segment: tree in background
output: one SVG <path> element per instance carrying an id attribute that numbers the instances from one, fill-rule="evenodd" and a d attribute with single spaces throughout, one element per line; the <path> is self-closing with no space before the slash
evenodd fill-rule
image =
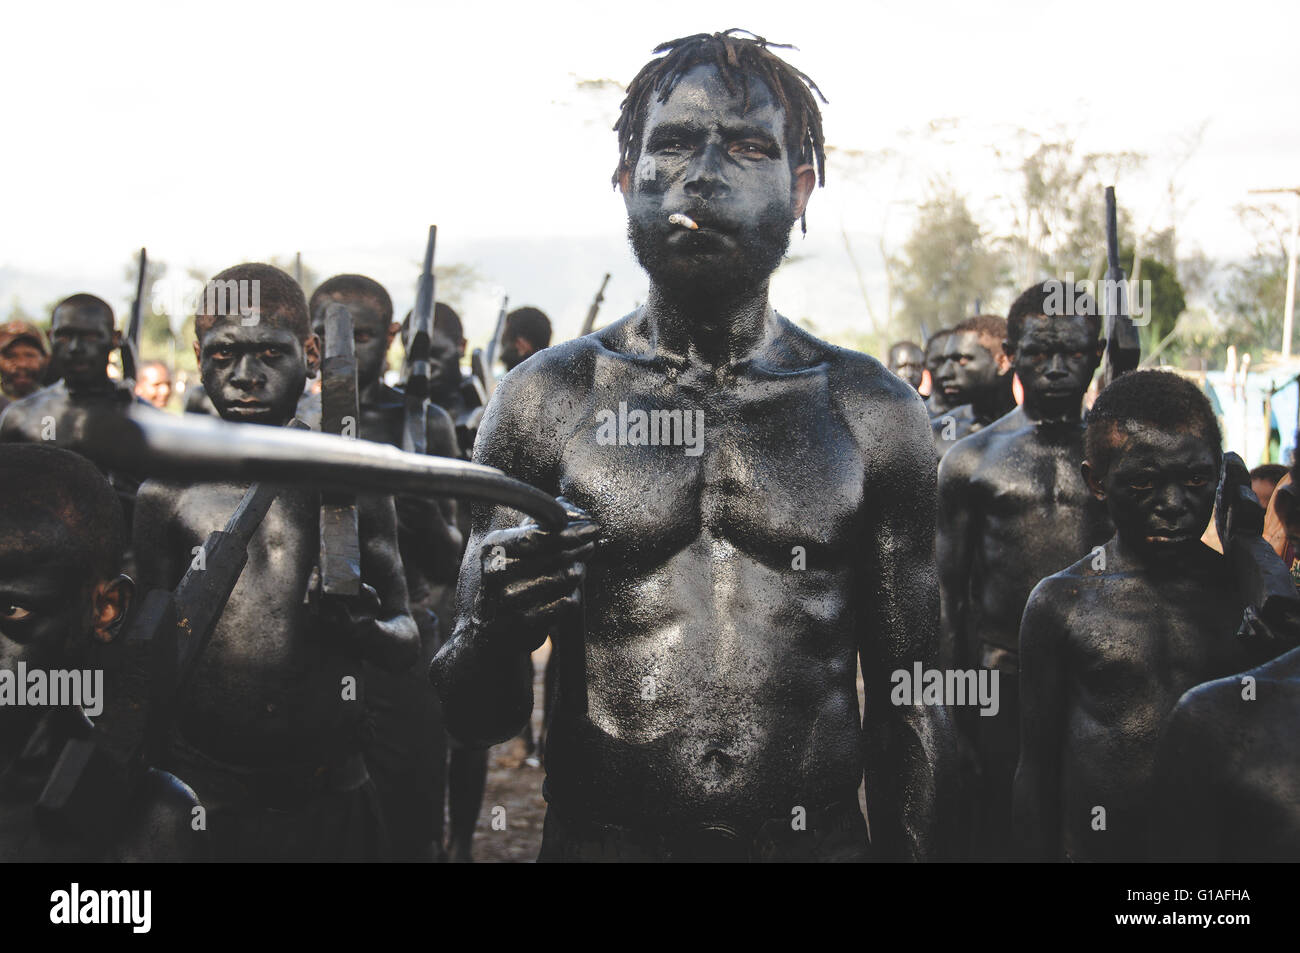
<path id="1" fill-rule="evenodd" d="M 919 340 L 923 323 L 930 332 L 953 324 L 974 314 L 977 300 L 987 303 L 1007 282 L 1008 272 L 1005 256 L 998 242 L 988 236 L 969 210 L 966 199 L 946 183 L 932 185 L 931 196 L 919 207 L 916 225 L 891 269 L 897 276 L 894 291 L 900 305 L 892 325 L 897 336 Z"/>
<path id="2" fill-rule="evenodd" d="M 1218 343 L 1220 351 L 1232 343 L 1240 351 L 1250 351 L 1257 354 L 1265 350 L 1278 350 L 1281 346 L 1288 260 L 1287 250 L 1288 214 L 1279 205 L 1267 203 L 1260 205 L 1237 206 L 1238 217 L 1255 238 L 1256 248 L 1249 258 L 1228 266 L 1225 280 L 1215 296 L 1216 307 L 1223 319 L 1221 339 Z"/>
<path id="3" fill-rule="evenodd" d="M 5 324 L 11 321 L 23 321 L 35 324 L 42 327 L 46 327 L 47 321 L 39 320 L 24 309 L 16 295 L 11 298 L 9 310 L 4 320 Z"/>
<path id="4" fill-rule="evenodd" d="M 1015 261 L 1015 288 L 1022 288 L 1051 275 L 1063 276 L 1076 262 L 1092 260 L 1100 247 L 1104 255 L 1105 229 L 1104 190 L 1107 185 L 1117 185 L 1123 174 L 1140 168 L 1146 157 L 1138 153 L 1124 152 L 1078 154 L 1074 138 L 1062 130 L 1054 130 L 1050 138 L 1023 128 L 1011 139 L 1020 145 L 1020 158 L 1010 146 L 994 145 L 995 156 L 1016 169 L 1019 186 L 1015 194 L 1005 196 L 1013 226 L 1007 240 Z M 1135 246 L 1132 225 L 1126 216 L 1120 216 L 1120 243 Z"/>
<path id="5" fill-rule="evenodd" d="M 1143 288 L 1147 287 L 1145 283 L 1150 280 L 1150 300 L 1141 301 L 1148 324 L 1139 328 L 1143 356 L 1150 355 L 1156 346 L 1172 334 L 1179 319 L 1187 309 L 1186 298 L 1175 269 L 1156 259 L 1144 255 L 1138 277 Z M 1133 250 L 1121 254 L 1121 266 L 1127 276 L 1133 277 Z"/>
<path id="6" fill-rule="evenodd" d="M 473 265 L 461 263 L 434 266 L 437 301 L 444 302 L 461 313 L 465 305 L 466 295 L 475 290 L 484 282 L 483 276 Z"/>

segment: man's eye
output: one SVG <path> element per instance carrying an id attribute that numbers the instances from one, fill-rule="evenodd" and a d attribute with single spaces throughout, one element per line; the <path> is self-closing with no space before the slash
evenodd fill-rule
<path id="1" fill-rule="evenodd" d="M 0 621 L 12 622 L 25 620 L 32 615 L 31 610 L 19 605 L 11 603 L 0 603 Z"/>
<path id="2" fill-rule="evenodd" d="M 756 142 L 741 142 L 734 144 L 731 148 L 732 152 L 755 158 L 764 158 L 768 156 L 768 152 L 767 148 Z"/>
<path id="3" fill-rule="evenodd" d="M 1192 476 L 1186 481 L 1186 485 L 1196 487 L 1201 487 L 1207 485 L 1209 481 L 1204 476 Z"/>

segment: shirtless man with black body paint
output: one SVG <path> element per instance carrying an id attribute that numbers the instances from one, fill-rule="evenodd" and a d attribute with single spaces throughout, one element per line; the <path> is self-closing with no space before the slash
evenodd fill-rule
<path id="1" fill-rule="evenodd" d="M 619 123 L 621 161 L 614 178 L 627 203 L 631 243 L 652 281 L 646 305 L 595 334 L 549 347 L 503 378 L 484 417 L 475 458 L 572 501 L 569 528 L 548 534 L 504 508 L 475 508 L 473 534 L 461 572 L 456 633 L 431 670 L 452 734 L 481 745 L 511 738 L 533 708 L 529 654 L 552 632 L 559 652 L 579 629 L 574 616 L 585 610 L 586 713 L 563 666 L 546 751 L 548 810 L 540 859 L 925 858 L 933 853 L 934 792 L 948 738 L 944 708 L 890 704 L 890 672 L 935 659 L 934 466 L 927 416 L 916 392 L 875 359 L 820 342 L 770 308 L 767 286 L 815 186 L 823 159 L 819 112 L 807 79 L 758 42 L 730 33 L 675 40 L 632 81 Z M 704 420 L 699 450 L 671 439 L 652 445 L 596 439 L 620 405 Z M 854 676 L 859 658 L 866 686 L 866 711 L 858 710 Z M 856 800 L 864 768 L 871 840 Z M 687 216 L 698 228 L 670 223 L 670 215 Z"/>
<path id="2" fill-rule="evenodd" d="M 429 398 L 431 405 L 443 409 L 453 422 L 459 455 L 468 459 L 472 453 L 483 408 L 478 403 L 473 379 L 462 374 L 461 365 L 467 343 L 459 315 L 449 304 L 436 302 L 430 348 Z M 489 752 L 486 746 L 465 746 L 453 737 L 448 737 L 449 755 L 447 771 L 447 856 L 451 862 L 471 862 L 474 835 L 486 788 Z M 445 640 L 455 612 L 455 584 L 439 581 L 432 583 L 432 597 L 435 611 L 446 628 L 440 630 L 439 639 Z M 454 526 L 465 540 L 470 533 L 469 506 L 456 508 Z"/>
<path id="3" fill-rule="evenodd" d="M 439 704 L 427 681 L 427 667 L 439 645 L 438 620 L 450 620 L 455 580 L 463 549 L 463 538 L 456 526 L 456 503 L 399 497 L 396 502 L 398 538 L 412 614 L 421 633 L 421 656 L 411 668 L 393 674 L 370 662 L 365 665 L 366 702 L 374 717 L 373 734 L 365 752 L 381 797 L 395 860 L 435 860 L 443 857 L 447 745 Z M 323 339 L 325 306 L 333 300 L 346 305 L 353 323 L 360 416 L 358 431 L 361 438 L 401 447 L 406 417 L 405 395 L 382 382 L 385 358 L 401 326 L 393 320 L 393 305 L 386 289 L 372 279 L 359 275 L 339 275 L 326 280 L 312 294 L 309 305 L 315 334 Z M 437 405 L 425 402 L 427 453 L 439 456 L 460 457 L 452 418 Z"/>
<path id="4" fill-rule="evenodd" d="M 930 384 L 930 393 L 926 400 L 927 411 L 932 418 L 952 409 L 941 389 L 937 385 L 937 373 L 943 362 L 947 340 L 951 332 L 948 328 L 937 331 L 927 340 L 924 350 L 924 367 L 929 372 Z"/>
<path id="5" fill-rule="evenodd" d="M 247 565 L 225 607 L 178 716 L 170 747 L 171 762 L 205 803 L 214 854 L 221 859 L 379 859 L 389 855 L 378 797 L 361 755 L 366 739 L 363 660 L 400 672 L 415 663 L 420 647 L 418 630 L 409 613 L 392 500 L 387 496 L 357 496 L 363 590 L 358 598 L 326 594 L 311 585 L 319 558 L 319 494 L 305 487 L 285 487 L 280 492 L 250 544 Z M 319 364 L 319 341 L 311 330 L 305 297 L 291 277 L 270 265 L 246 264 L 227 269 L 210 282 L 260 281 L 260 310 L 197 315 L 195 351 L 205 389 L 223 420 L 283 427 L 290 423 L 307 377 Z M 248 486 L 221 482 L 188 484 L 150 479 L 140 488 L 135 521 L 143 587 L 174 589 L 208 534 L 225 526 Z"/>
<path id="6" fill-rule="evenodd" d="M 51 322 L 52 364 L 63 374 L 61 379 L 9 405 L 0 416 L 0 442 L 43 443 L 76 451 L 86 417 L 107 407 L 125 411 L 136 399 L 130 390 L 108 377 L 109 359 L 122 342 L 111 307 L 99 297 L 85 293 L 72 295 L 54 306 Z M 106 474 L 118 494 L 129 526 L 139 477 L 116 471 Z M 126 564 L 129 571 L 131 559 L 128 551 Z"/>
<path id="7" fill-rule="evenodd" d="M 1028 856 L 1035 859 L 1152 860 L 1150 833 L 1157 818 L 1173 806 L 1156 796 L 1153 782 L 1158 735 L 1181 695 L 1195 685 L 1247 668 L 1253 661 L 1244 641 L 1236 637 L 1245 606 L 1223 556 L 1200 542 L 1212 512 L 1221 464 L 1220 433 L 1211 405 L 1193 382 L 1164 371 L 1135 371 L 1120 377 L 1101 393 L 1090 412 L 1082 474 L 1094 496 L 1105 504 L 1117 531 L 1104 547 L 1040 582 L 1030 596 L 1021 625 L 1021 756 L 1015 783 L 1016 836 Z"/>
<path id="8" fill-rule="evenodd" d="M 106 479 L 89 461 L 71 452 L 44 445 L 0 447 L 0 669 L 11 676 L 20 671 L 89 670 L 100 667 L 93 646 L 105 646 L 117 636 L 134 592 L 133 581 L 119 572 L 127 535 L 120 505 Z M 185 860 L 203 856 L 202 834 L 194 829 L 195 793 L 168 773 L 149 769 L 121 817 L 113 818 L 99 835 L 39 815 L 36 805 L 67 742 L 91 734 L 84 705 L 0 706 L 0 861 Z"/>
<path id="9" fill-rule="evenodd" d="M 951 448 L 939 467 L 938 563 L 941 593 L 942 656 L 946 667 L 964 670 L 983 668 L 998 671 L 999 713 L 985 717 L 969 706 L 956 713 L 969 769 L 975 771 L 976 813 L 971 850 L 979 858 L 1006 858 L 1015 854 L 1011 831 L 1011 796 L 1019 749 L 1018 671 L 1020 620 L 1031 589 L 1045 576 L 1064 568 L 1107 541 L 1113 533 L 1104 505 L 1090 493 L 1078 469 L 1083 456 L 1082 400 L 1101 358 L 1100 317 L 1088 297 L 1068 313 L 1056 313 L 1053 295 L 1060 295 L 1059 284 L 1048 281 L 1027 289 L 1011 306 L 1005 349 L 1025 390 L 1024 404 Z"/>
<path id="10" fill-rule="evenodd" d="M 919 346 L 909 341 L 896 342 L 889 348 L 887 361 L 889 369 L 907 382 L 915 389 L 919 389 L 922 383 L 925 367 L 925 354 Z"/>
<path id="11" fill-rule="evenodd" d="M 1003 346 L 1006 338 L 1006 321 L 994 315 L 980 315 L 960 322 L 949 333 L 934 380 L 934 388 L 942 394 L 951 410 L 931 419 L 935 444 L 941 458 L 959 440 L 994 422 L 1015 407 L 1011 385 L 1012 380 L 1011 361 Z"/>

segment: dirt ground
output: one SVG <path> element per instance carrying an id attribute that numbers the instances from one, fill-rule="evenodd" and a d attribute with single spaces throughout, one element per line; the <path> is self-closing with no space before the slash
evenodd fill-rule
<path id="1" fill-rule="evenodd" d="M 541 792 L 544 772 L 539 764 L 526 761 L 523 739 L 517 738 L 491 749 L 483 807 L 477 824 L 472 856 L 476 862 L 535 862 L 540 847 L 545 805 Z M 549 641 L 534 654 L 534 707 L 532 719 L 533 737 L 537 737 L 542 725 L 543 699 L 543 675 L 550 646 Z M 504 830 L 500 819 L 493 830 L 494 817 L 503 818 L 495 808 L 504 808 Z M 863 687 L 859 672 L 858 689 L 860 711 L 863 700 Z M 865 815 L 864 791 L 859 787 L 859 801 Z"/>

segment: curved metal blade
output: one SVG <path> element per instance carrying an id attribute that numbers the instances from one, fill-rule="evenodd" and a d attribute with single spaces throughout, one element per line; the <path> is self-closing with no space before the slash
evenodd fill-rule
<path id="1" fill-rule="evenodd" d="M 404 452 L 390 445 L 313 432 L 251 424 L 237 424 L 201 415 L 176 416 L 136 404 L 125 411 L 82 409 L 83 418 L 73 424 L 78 436 L 76 449 L 105 467 L 145 476 L 188 478 L 196 480 L 260 480 L 309 485 L 328 489 L 461 498 L 507 506 L 533 517 L 546 530 L 560 530 L 568 523 L 564 507 L 546 492 L 489 467 L 455 459 Z"/>

